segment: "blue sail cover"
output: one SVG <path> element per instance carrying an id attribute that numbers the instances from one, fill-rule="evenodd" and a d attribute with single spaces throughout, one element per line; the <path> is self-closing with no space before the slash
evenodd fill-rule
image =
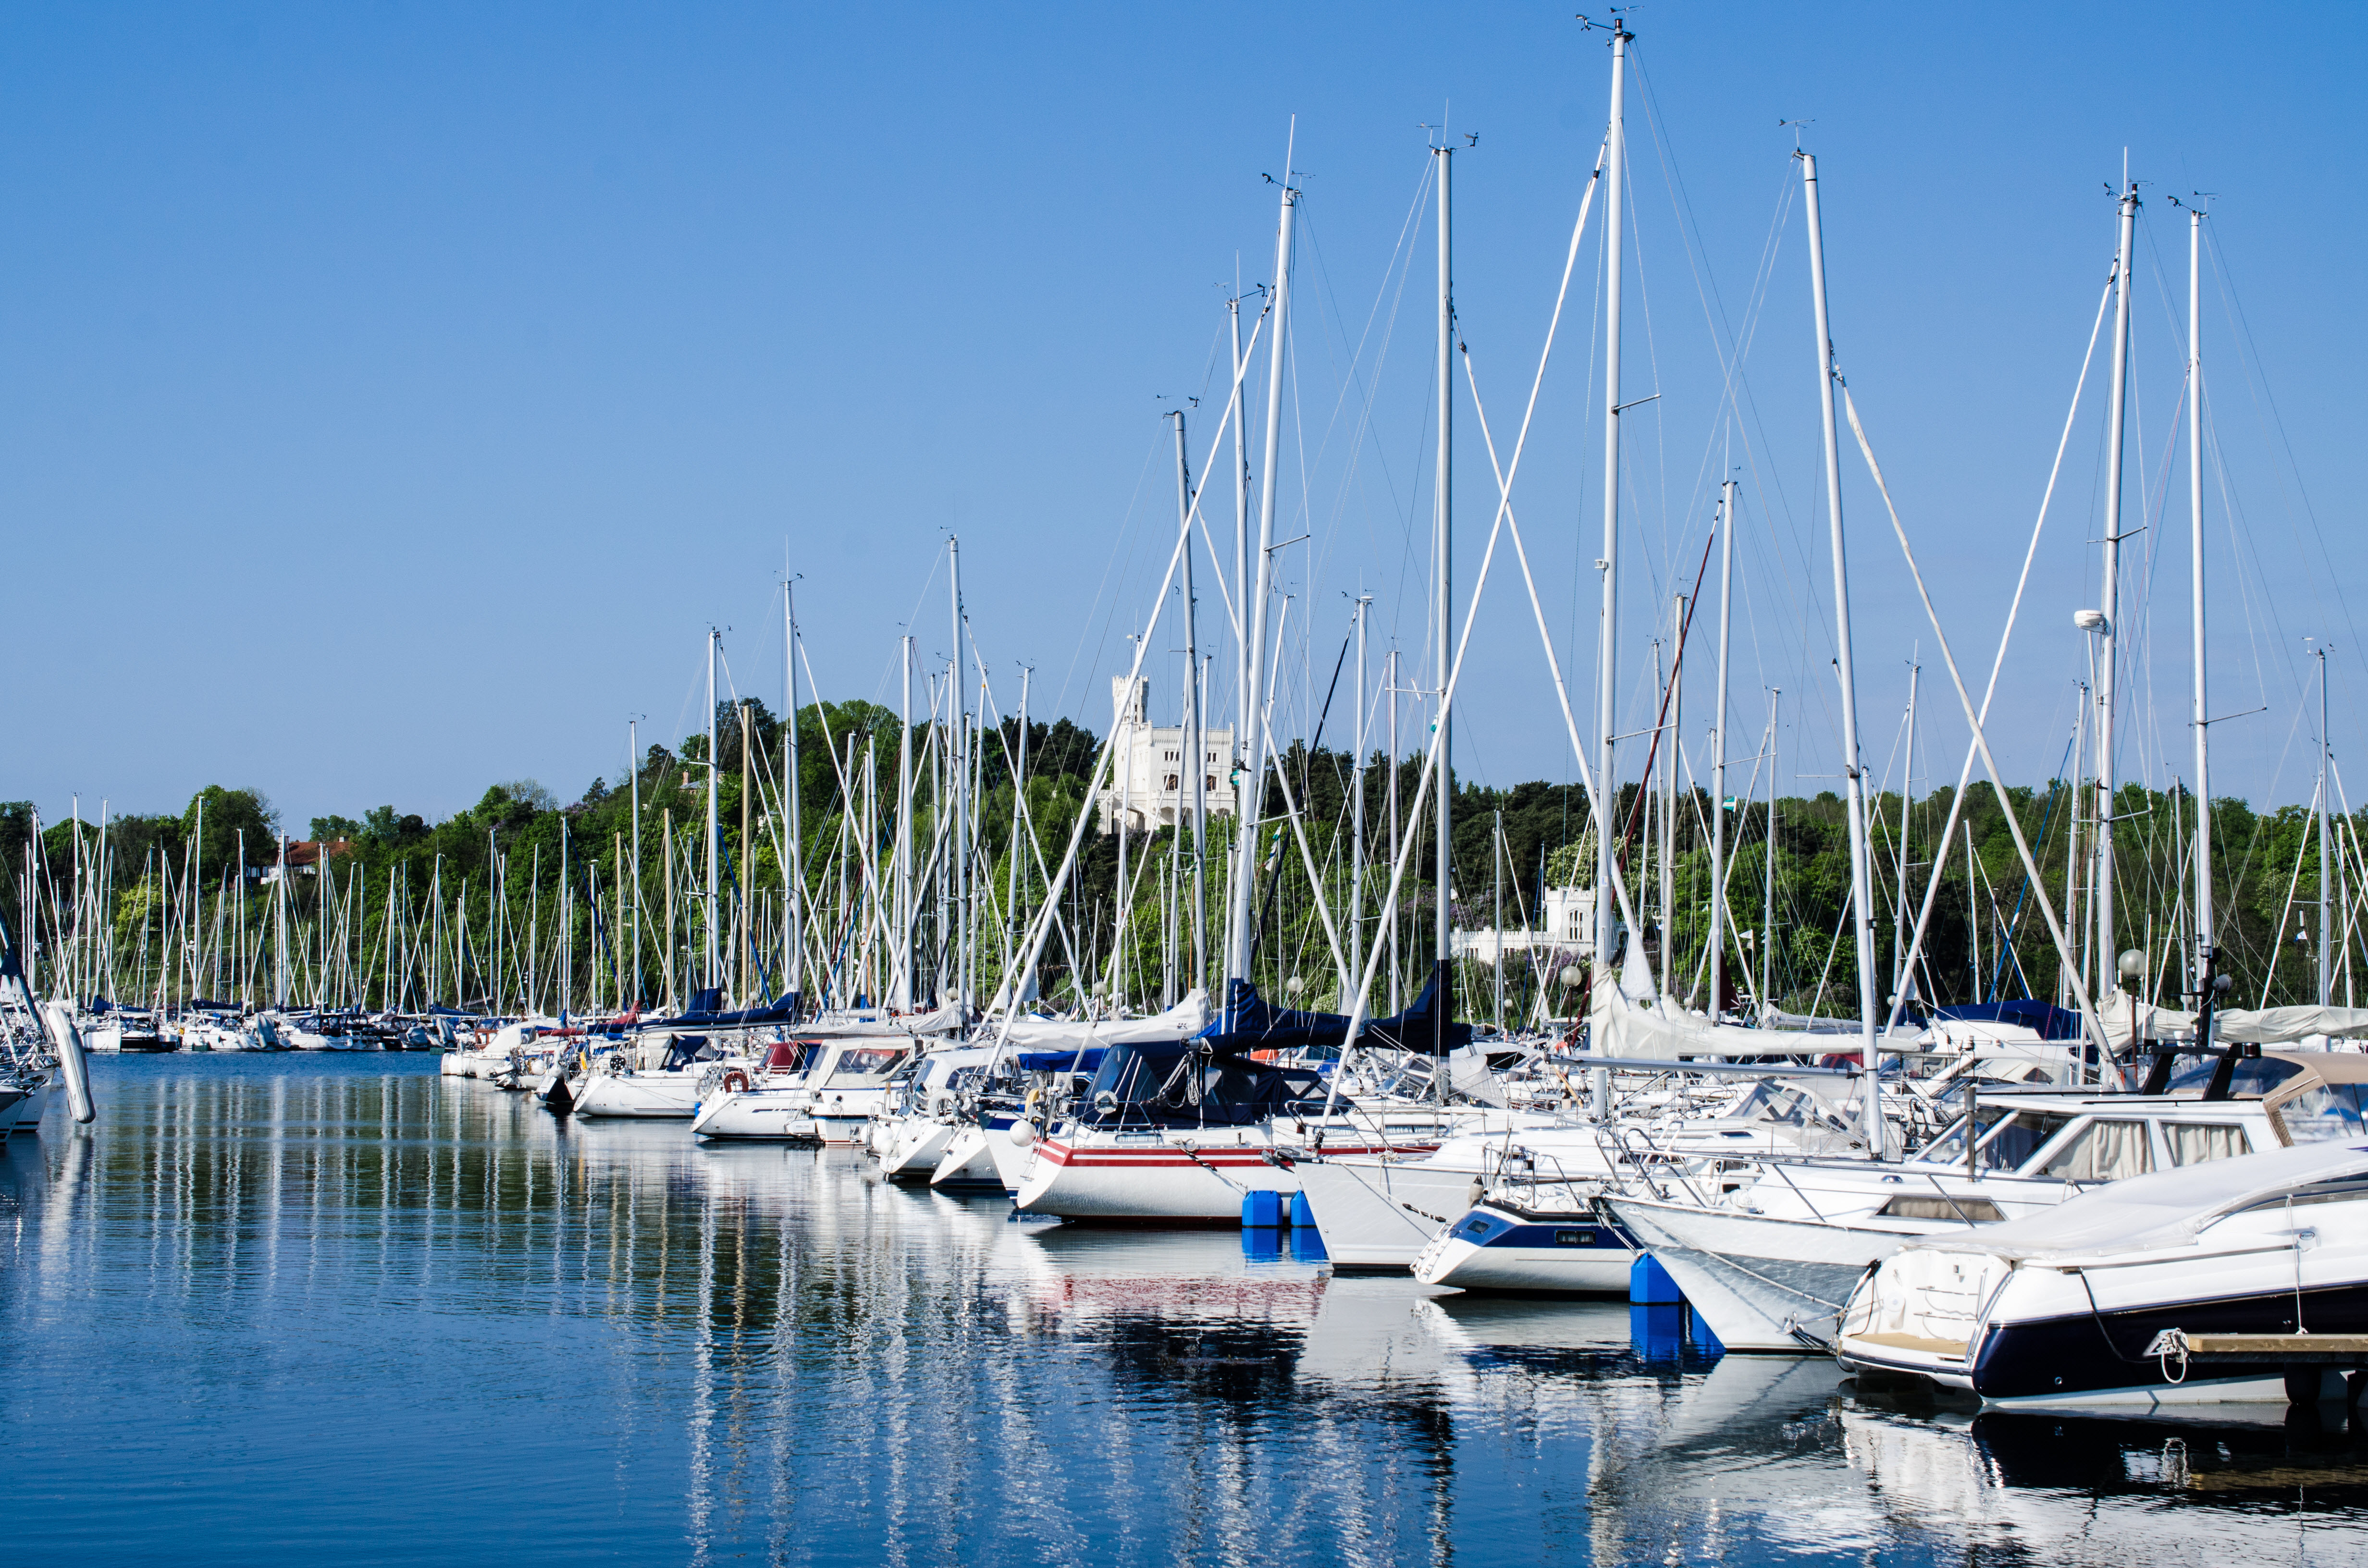
<path id="1" fill-rule="evenodd" d="M 1077 1051 L 1053 1051 L 1017 1052 L 1010 1058 L 1021 1072 L 1069 1072 L 1090 1074 L 1098 1070 L 1106 1054 L 1106 1047 L 1091 1047 Z"/>
<path id="2" fill-rule="evenodd" d="M 1395 1017 L 1369 1022 L 1360 1040 L 1360 1046 L 1401 1050 L 1426 1055 L 1440 1056 L 1470 1045 L 1474 1032 L 1470 1023 L 1453 1021 L 1452 1006 L 1440 1007 L 1439 994 L 1440 967 L 1435 964 L 1432 974 L 1414 1005 Z"/>
<path id="3" fill-rule="evenodd" d="M 1265 1050 L 1286 1051 L 1342 1044 L 1346 1040 L 1349 1018 L 1340 1015 L 1275 1007 L 1264 1000 L 1248 980 L 1238 978 L 1231 981 L 1226 1006 L 1209 1026 L 1193 1037 L 1222 1055 Z"/>
<path id="4" fill-rule="evenodd" d="M 732 1011 L 690 1011 L 670 1017 L 645 1018 L 623 1027 L 635 1029 L 694 1027 L 731 1028 L 794 1023 L 796 1013 L 795 998 L 786 998 L 767 1006 Z M 721 996 L 721 991 L 703 991 L 694 994 L 694 999 Z"/>
<path id="5" fill-rule="evenodd" d="M 2032 1028 L 2044 1040 L 2076 1040 L 2082 1038 L 2080 1014 L 2034 1000 L 2017 1000 L 1985 1004 L 1970 1004 L 1933 1007 L 1929 1015 L 1933 1018 L 1970 1022 L 1997 1022 Z"/>
<path id="6" fill-rule="evenodd" d="M 1228 1008 L 1196 1037 L 1220 1053 L 1292 1050 L 1340 1045 L 1346 1040 L 1349 1019 L 1343 1015 L 1278 1008 L 1266 1002 L 1247 980 L 1232 981 Z M 1366 1021 L 1360 1045 L 1439 1055 L 1467 1046 L 1472 1039 L 1472 1026 L 1440 1017 L 1436 970 L 1414 1005 L 1395 1016 Z"/>

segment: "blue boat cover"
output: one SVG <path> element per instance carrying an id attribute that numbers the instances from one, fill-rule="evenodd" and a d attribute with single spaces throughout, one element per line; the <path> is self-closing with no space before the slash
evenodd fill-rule
<path id="1" fill-rule="evenodd" d="M 1998 1022 L 2032 1028 L 2043 1039 L 2054 1040 L 2077 1040 L 2083 1037 L 2079 1014 L 2034 1000 L 2015 1000 L 1994 1003 L 1956 1005 L 1931 1008 L 1930 1017 L 1970 1022 Z"/>
<path id="2" fill-rule="evenodd" d="M 1023 1072 L 1071 1072 L 1091 1074 L 1098 1070 L 1106 1053 L 1105 1047 L 1090 1047 L 1078 1051 L 1049 1051 L 1016 1052 L 1011 1059 Z"/>
<path id="3" fill-rule="evenodd" d="M 1277 1008 L 1265 1002 L 1248 980 L 1232 981 L 1228 1008 L 1195 1037 L 1221 1054 L 1338 1046 L 1346 1040 L 1349 1018 L 1337 1014 Z M 1472 1026 L 1440 1017 L 1437 967 L 1414 1005 L 1394 1017 L 1367 1020 L 1360 1044 L 1440 1056 L 1470 1044 Z"/>

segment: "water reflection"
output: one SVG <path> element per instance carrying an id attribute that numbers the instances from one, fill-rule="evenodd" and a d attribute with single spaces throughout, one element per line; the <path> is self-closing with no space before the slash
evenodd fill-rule
<path id="1" fill-rule="evenodd" d="M 1564 1562 L 2135 1560 L 2344 1559 L 2362 1554 L 2345 1517 L 2366 1470 L 2357 1437 L 2229 1416 L 2178 1425 L 1984 1415 L 1861 1399 L 1828 1363 L 1708 1354 L 1682 1320 L 1624 1305 L 1488 1301 L 1329 1270 L 1272 1236 L 1083 1230 L 1014 1221 L 1005 1203 L 894 1187 L 848 1153 L 694 1147 L 679 1125 L 558 1122 L 515 1095 L 434 1077 L 420 1061 L 107 1062 L 97 1135 L 51 1129 L 0 1155 L 0 1320 L 12 1370 L 0 1388 L 0 1450 L 21 1555 L 199 1561 L 753 1560 L 791 1562 L 1445 1562 L 1461 1554 Z"/>

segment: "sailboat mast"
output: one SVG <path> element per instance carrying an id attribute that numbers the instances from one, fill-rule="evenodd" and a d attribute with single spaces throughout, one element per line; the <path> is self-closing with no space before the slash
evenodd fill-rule
<path id="1" fill-rule="evenodd" d="M 1197 647 L 1197 607 L 1190 528 L 1191 503 L 1185 410 L 1173 411 L 1181 548 L 1181 581 L 1185 664 L 1180 782 L 1186 787 L 1178 803 L 1189 813 L 1192 837 L 1192 987 L 1207 983 L 1203 949 L 1205 877 L 1202 869 L 1205 846 L 1206 752 L 1202 713 L 1198 691 L 1200 661 Z M 1180 854 L 1182 835 L 1179 822 L 1176 846 Z"/>
<path id="2" fill-rule="evenodd" d="M 792 1006 L 802 1012 L 807 990 L 804 977 L 803 829 L 800 788 L 799 722 L 796 674 L 796 626 L 793 603 L 793 583 L 784 581 L 786 735 L 784 770 L 787 796 L 788 863 L 785 882 L 783 987 L 796 999 Z"/>
<path id="3" fill-rule="evenodd" d="M 643 996 L 642 944 L 643 920 L 642 856 L 643 837 L 639 780 L 643 764 L 638 749 L 637 722 L 629 721 L 629 767 L 632 845 L 632 904 L 631 938 L 632 951 L 632 993 L 630 1006 L 638 1005 Z M 438 869 L 440 877 L 440 857 Z"/>
<path id="4" fill-rule="evenodd" d="M 915 809 L 915 783 L 911 722 L 915 641 L 910 635 L 901 638 L 902 676 L 898 767 L 898 823 L 894 858 L 894 930 L 898 940 L 893 1006 L 908 1012 L 913 1008 L 913 966 L 915 944 L 915 917 L 912 846 Z"/>
<path id="5" fill-rule="evenodd" d="M 1906 992 L 1905 968 L 1909 942 L 1907 884 L 1911 866 L 1909 840 L 1918 690 L 1920 667 L 1910 662 L 1899 822 L 1896 858 L 1895 921 L 1892 987 L 1895 997 Z M 1973 1000 L 1980 1001 L 1987 998 L 1977 994 Z"/>
<path id="6" fill-rule="evenodd" d="M 1759 1002 L 1763 1012 L 1773 1007 L 1772 968 L 1775 947 L 1773 915 L 1777 860 L 1776 846 L 1776 772 L 1780 733 L 1779 720 L 1782 688 L 1771 688 L 1767 749 L 1769 776 L 1764 837 L 1763 910 L 1759 943 L 1761 971 Z"/>
<path id="7" fill-rule="evenodd" d="M 1714 1019 L 1722 1012 L 1725 989 L 1725 903 L 1727 837 L 1726 751 L 1729 706 L 1729 642 L 1731 624 L 1731 589 L 1736 481 L 1725 481 L 1720 506 L 1721 563 L 1719 625 L 1713 716 L 1711 733 L 1713 801 L 1709 920 L 1709 1012 Z"/>
<path id="8" fill-rule="evenodd" d="M 1435 936 L 1432 1013 L 1435 1053 L 1443 1055 L 1452 1009 L 1452 910 L 1453 763 L 1451 715 L 1446 704 L 1453 654 L 1452 597 L 1452 556 L 1453 298 L 1452 293 L 1451 177 L 1452 147 L 1436 147 L 1438 210 L 1437 430 L 1435 525 L 1435 576 L 1436 674 L 1439 707 L 1440 754 L 1435 852 Z"/>
<path id="9" fill-rule="evenodd" d="M 708 781 L 705 834 L 706 886 L 704 961 L 700 986 L 710 988 L 719 985 L 721 953 L 717 927 L 720 912 L 720 860 L 719 788 L 720 771 L 716 719 L 716 665 L 720 634 L 712 628 L 708 639 L 707 680 L 707 761 Z"/>
<path id="10" fill-rule="evenodd" d="M 1880 1103 L 1879 1064 L 1876 1059 L 1876 980 L 1864 778 L 1859 741 L 1835 398 L 1837 374 L 1829 322 L 1815 156 L 1802 152 L 1805 215 L 1811 262 L 1832 576 L 1847 802 L 1864 1092 L 1861 1103 L 1870 1157 L 1883 1158 L 1884 1139 Z"/>
<path id="11" fill-rule="evenodd" d="M 1279 438 L 1286 353 L 1292 256 L 1297 196 L 1287 166 L 1281 187 L 1274 270 L 1273 295 L 1257 555 L 1251 565 L 1254 580 L 1241 605 L 1247 642 L 1240 722 L 1246 733 L 1236 802 L 1235 864 L 1232 889 L 1225 1022 L 1233 1024 L 1232 979 L 1249 977 L 1254 930 L 1258 828 L 1263 804 L 1265 667 L 1275 513 L 1279 485 Z"/>
<path id="12" fill-rule="evenodd" d="M 962 619 L 958 538 L 949 536 L 951 660 L 947 697 L 951 711 L 947 740 L 951 796 L 947 850 L 952 926 L 947 936 L 951 944 L 951 963 L 952 987 L 958 1000 L 962 999 L 967 970 L 969 924 L 967 919 L 968 860 L 965 746 L 967 714 L 962 677 Z"/>
<path id="13" fill-rule="evenodd" d="M 1344 928 L 1354 934 L 1349 945 L 1352 962 L 1360 961 L 1353 956 L 1361 949 L 1363 939 L 1363 900 L 1366 849 L 1366 781 L 1368 747 L 1367 730 L 1369 704 L 1367 690 L 1367 619 L 1372 597 L 1364 594 L 1356 600 L 1354 625 L 1356 650 L 1354 752 L 1351 773 L 1351 838 L 1349 902 Z M 1340 994 L 1345 1006 L 1350 1000 L 1345 987 Z"/>
<path id="14" fill-rule="evenodd" d="M 2200 339 L 2200 238 L 2202 212 L 2190 210 L 2189 342 L 2187 403 L 2191 520 L 2191 599 L 2192 684 L 2192 719 L 2196 809 L 2194 850 L 2197 1006 L 2202 1006 L 2201 990 L 2207 983 L 2214 949 L 2214 892 L 2212 868 L 2211 798 L 2209 790 L 2205 578 L 2201 403 L 2203 390 Z"/>
<path id="15" fill-rule="evenodd" d="M 2119 203 L 2119 238 L 2115 278 L 2115 334 L 2109 426 L 2108 479 L 2103 540 L 2096 689 L 2096 791 L 2091 823 L 2095 972 L 2098 994 L 2117 989 L 2113 870 L 2114 760 L 2119 546 L 2122 524 L 2131 304 L 2130 278 L 2137 198 L 2134 182 L 2126 186 Z"/>
<path id="16" fill-rule="evenodd" d="M 1620 441 L 1624 192 L 1624 81 L 1630 32 L 1617 17 L 1611 24 L 1612 62 L 1611 108 L 1605 154 L 1605 352 L 1602 548 L 1596 564 L 1600 579 L 1598 672 L 1597 785 L 1603 804 L 1599 815 L 1608 826 L 1618 794 L 1615 768 Z M 1616 901 L 1611 895 L 1617 858 L 1613 834 L 1599 830 L 1596 880 L 1596 953 L 1594 971 L 1599 983 L 1611 973 L 1617 936 Z M 1595 1086 L 1599 1111 L 1608 1107 L 1609 1074 L 1599 1068 Z"/>
<path id="17" fill-rule="evenodd" d="M 2331 938 L 2330 818 L 2331 795 L 2328 771 L 2327 649 L 2323 643 L 2316 650 L 2319 667 L 2319 753 L 2317 845 L 2318 858 L 2317 1004 L 2324 1008 L 2331 1001 L 2332 958 Z"/>

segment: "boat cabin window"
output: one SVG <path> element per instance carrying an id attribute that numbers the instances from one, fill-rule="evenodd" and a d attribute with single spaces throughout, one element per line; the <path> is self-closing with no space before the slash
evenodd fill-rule
<path id="1" fill-rule="evenodd" d="M 2018 1170 L 2032 1154 L 2075 1119 L 2071 1115 L 2025 1110 L 2018 1111 L 1984 1103 L 1976 1108 L 1981 1129 L 1977 1135 L 1976 1166 L 1981 1170 Z M 1964 1157 L 1964 1124 L 1962 1119 L 1918 1155 L 1920 1163 L 1961 1166 Z"/>
<path id="2" fill-rule="evenodd" d="M 847 1050 L 842 1052 L 830 1075 L 829 1085 L 836 1085 L 884 1077 L 904 1059 L 905 1052 L 902 1048 L 882 1047 Z"/>
<path id="3" fill-rule="evenodd" d="M 2326 1084 L 2322 1082 L 2274 1108 L 2294 1144 L 2359 1138 L 2368 1131 L 2368 1119 L 2364 1119 L 2359 1094 L 2363 1085 L 2353 1084 Z"/>
<path id="4" fill-rule="evenodd" d="M 2074 1182 L 2109 1182 L 2152 1171 L 2151 1152 L 2145 1121 L 2099 1119 L 2066 1138 L 2047 1159 L 2038 1173 Z"/>
<path id="5" fill-rule="evenodd" d="M 1952 1221 L 1962 1223 L 1990 1223 L 1999 1221 L 2003 1216 L 1994 1202 L 1987 1198 L 1904 1194 L 1892 1198 L 1877 1213 L 1877 1217 L 1935 1221 Z"/>
<path id="6" fill-rule="evenodd" d="M 2299 1063 L 2271 1057 L 2255 1057 L 2239 1060 L 2231 1074 L 2230 1098 L 2259 1098 L 2303 1071 Z M 2176 1070 L 2170 1084 L 2170 1093 L 2201 1093 L 2208 1085 L 2218 1065 L 2217 1057 L 2201 1057 Z"/>
<path id="7" fill-rule="evenodd" d="M 770 1045 L 764 1066 L 768 1073 L 787 1073 L 802 1071 L 807 1063 L 807 1054 L 815 1048 L 811 1042 L 778 1041 Z"/>
<path id="8" fill-rule="evenodd" d="M 2241 1155 L 2251 1152 L 2243 1128 L 2237 1124 L 2159 1122 L 2171 1164 L 2179 1167 Z"/>

